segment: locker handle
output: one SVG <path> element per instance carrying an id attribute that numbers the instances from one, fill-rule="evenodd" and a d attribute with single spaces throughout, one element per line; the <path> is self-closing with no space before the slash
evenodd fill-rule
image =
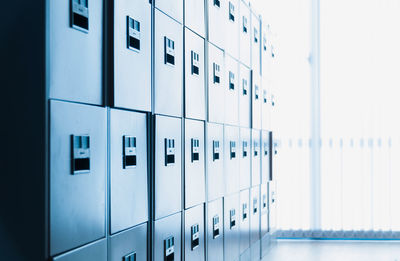
<path id="1" fill-rule="evenodd" d="M 81 174 L 85 174 L 90 173 L 90 136 L 88 135 L 71 135 L 71 173 L 72 175 Z"/>
<path id="2" fill-rule="evenodd" d="M 123 257 L 123 261 L 136 261 L 136 252 L 134 252 L 132 253 L 127 255 Z"/>

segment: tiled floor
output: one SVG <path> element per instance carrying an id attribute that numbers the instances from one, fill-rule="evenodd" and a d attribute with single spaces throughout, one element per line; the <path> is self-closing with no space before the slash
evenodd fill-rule
<path id="1" fill-rule="evenodd" d="M 334 241 L 324 240 L 320 241 L 304 240 L 280 240 L 272 250 L 261 261 L 400 261 L 400 241 Z"/>

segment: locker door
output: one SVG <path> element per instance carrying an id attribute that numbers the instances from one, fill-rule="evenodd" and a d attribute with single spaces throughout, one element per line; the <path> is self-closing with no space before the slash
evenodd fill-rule
<path id="1" fill-rule="evenodd" d="M 227 0 L 227 4 L 225 6 L 226 10 L 224 19 L 226 19 L 225 26 L 226 34 L 225 43 L 226 43 L 225 47 L 225 51 L 234 58 L 238 60 L 239 58 L 239 27 L 240 21 L 239 8 L 239 4 L 240 0 Z"/>
<path id="2" fill-rule="evenodd" d="M 239 110 L 238 106 L 239 100 L 239 76 L 238 72 L 239 70 L 239 66 L 238 62 L 228 55 L 226 55 L 225 58 L 226 71 L 225 72 L 226 77 L 225 92 L 225 124 L 238 125 L 239 121 Z"/>
<path id="3" fill-rule="evenodd" d="M 268 232 L 268 222 L 269 224 L 268 215 L 269 215 L 268 210 L 269 206 L 268 191 L 268 184 L 266 183 L 262 184 L 261 185 L 261 190 L 260 205 L 261 211 L 261 224 L 260 222 L 261 228 L 261 238 L 263 238 Z"/>
<path id="4" fill-rule="evenodd" d="M 205 261 L 204 252 L 205 239 L 204 234 L 204 205 L 202 204 L 185 211 L 185 260 L 201 261 Z"/>
<path id="5" fill-rule="evenodd" d="M 261 129 L 262 125 L 261 120 L 262 115 L 261 117 L 262 101 L 261 103 L 263 92 L 262 94 L 261 78 L 258 74 L 253 71 L 252 72 L 252 127 L 256 129 Z"/>
<path id="6" fill-rule="evenodd" d="M 251 188 L 251 195 L 250 202 L 252 206 L 250 220 L 250 234 L 251 256 L 251 260 L 258 261 L 260 258 L 260 188 L 261 187 L 258 186 Z"/>
<path id="7" fill-rule="evenodd" d="M 227 23 L 226 15 L 226 11 L 228 7 L 228 0 L 208 0 L 208 27 L 209 41 L 218 47 L 224 50 L 226 42 L 226 21 Z"/>
<path id="8" fill-rule="evenodd" d="M 250 67 L 251 65 L 251 29 L 250 16 L 251 18 L 250 8 L 248 4 L 243 1 L 239 1 L 240 3 L 240 16 L 238 17 L 239 21 L 239 35 L 240 43 L 239 41 L 240 46 L 239 47 L 239 59 L 246 67 Z"/>
<path id="9" fill-rule="evenodd" d="M 254 186 L 259 185 L 261 181 L 261 155 L 260 157 L 261 151 L 261 142 L 260 131 L 258 130 L 253 129 L 252 132 L 252 166 L 251 185 Z"/>
<path id="10" fill-rule="evenodd" d="M 270 173 L 270 156 L 271 152 L 270 151 L 269 132 L 267 131 L 262 131 L 261 136 L 262 134 L 261 143 L 262 148 L 261 151 L 262 164 L 261 167 L 261 179 L 262 183 L 266 183 L 269 181 Z"/>
<path id="11" fill-rule="evenodd" d="M 115 235 L 111 236 L 110 241 L 110 261 L 126 261 L 147 260 L 147 222 L 134 228 L 120 233 Z"/>
<path id="12" fill-rule="evenodd" d="M 225 195 L 229 195 L 239 191 L 239 158 L 240 154 L 239 149 L 240 148 L 239 143 L 239 128 L 225 125 L 224 128 L 224 173 Z"/>
<path id="13" fill-rule="evenodd" d="M 210 123 L 207 123 L 207 144 L 208 142 L 207 151 L 207 175 L 208 197 L 208 201 L 210 201 L 224 196 L 224 157 L 224 129 L 223 125 Z"/>
<path id="14" fill-rule="evenodd" d="M 249 202 L 250 196 L 250 190 L 248 189 L 240 192 L 240 206 L 239 204 L 240 212 L 240 217 L 239 215 L 240 220 L 239 224 L 240 232 L 240 254 L 242 255 L 250 246 L 250 206 Z"/>
<path id="15" fill-rule="evenodd" d="M 189 28 L 193 31 L 195 32 L 202 37 L 205 38 L 205 1 L 203 0 L 185 0 L 184 8 L 185 14 L 185 26 Z"/>
<path id="16" fill-rule="evenodd" d="M 71 251 L 53 258 L 52 260 L 57 261 L 107 261 L 107 243 L 106 239 L 104 239 Z"/>
<path id="17" fill-rule="evenodd" d="M 155 0 L 155 7 L 159 10 L 166 14 L 180 23 L 183 24 L 183 0 Z"/>
<path id="18" fill-rule="evenodd" d="M 251 73 L 249 69 L 245 66 L 241 64 L 240 63 L 239 80 L 239 94 L 238 92 L 239 98 L 239 125 L 243 127 L 251 127 Z"/>
<path id="19" fill-rule="evenodd" d="M 240 140 L 239 144 L 240 149 L 239 153 L 240 177 L 240 190 L 247 189 L 250 187 L 251 173 L 251 160 L 252 158 L 251 153 L 252 155 L 251 146 L 251 129 L 245 128 L 240 128 Z"/>
<path id="20" fill-rule="evenodd" d="M 218 48 L 211 44 L 208 44 L 208 62 L 209 60 L 208 69 L 208 121 L 218 123 L 224 123 L 225 109 L 225 65 L 224 54 L 222 50 Z"/>
<path id="21" fill-rule="evenodd" d="M 223 202 L 222 198 L 208 203 L 208 216 L 207 239 L 208 261 L 217 261 L 224 260 L 224 253 L 223 242 L 224 236 L 223 217 L 224 219 L 223 212 Z"/>
<path id="22" fill-rule="evenodd" d="M 239 227 L 239 213 L 240 215 L 239 206 L 239 194 L 238 193 L 230 195 L 224 198 L 224 251 L 224 255 L 225 261 L 232 261 L 239 260 L 239 249 L 240 243 L 239 232 L 240 234 Z"/>
<path id="23" fill-rule="evenodd" d="M 252 44 L 251 48 L 252 56 L 252 67 L 253 71 L 259 75 L 261 74 L 261 58 L 260 60 L 261 52 L 261 33 L 260 28 L 261 24 L 259 19 L 257 15 L 254 13 L 252 13 L 251 24 L 252 24 L 252 28 L 251 32 L 252 38 L 251 40 Z"/>
<path id="24" fill-rule="evenodd" d="M 181 260 L 181 213 L 178 213 L 156 221 L 155 220 L 154 229 L 154 244 L 153 249 L 154 261 L 177 261 Z"/>

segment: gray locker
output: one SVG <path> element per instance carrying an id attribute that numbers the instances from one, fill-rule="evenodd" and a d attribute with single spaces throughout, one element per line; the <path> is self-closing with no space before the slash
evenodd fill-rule
<path id="1" fill-rule="evenodd" d="M 185 209 L 186 209 L 204 202 L 205 200 L 205 152 L 204 129 L 204 121 L 187 120 L 186 118 L 185 123 Z"/>
<path id="2" fill-rule="evenodd" d="M 240 149 L 239 142 L 239 128 L 237 127 L 230 126 L 224 125 L 224 151 L 227 153 L 224 153 L 224 177 L 225 191 L 225 195 L 229 195 L 239 191 L 239 160 L 240 154 L 239 147 Z"/>
<path id="3" fill-rule="evenodd" d="M 209 43 L 208 46 L 208 110 L 208 122 L 224 123 L 225 109 L 225 67 L 224 52 L 220 49 Z M 224 0 L 220 0 L 221 2 Z"/>
<path id="4" fill-rule="evenodd" d="M 155 7 L 174 19 L 180 23 L 183 24 L 183 1 L 185 0 L 154 0 L 155 4 Z"/>
<path id="5" fill-rule="evenodd" d="M 180 211 L 182 206 L 181 179 L 181 160 L 182 156 L 181 137 L 181 119 L 162 116 L 155 116 L 155 130 L 154 171 L 154 188 L 155 220 Z"/>
<path id="6" fill-rule="evenodd" d="M 226 34 L 225 43 L 225 51 L 234 58 L 238 60 L 239 58 L 239 29 L 240 21 L 239 6 L 240 0 L 227 0 L 227 4 L 225 6 L 226 9 L 224 18 L 226 19 L 225 26 Z"/>
<path id="7" fill-rule="evenodd" d="M 260 235 L 262 239 L 268 232 L 269 214 L 268 208 L 269 209 L 268 189 L 268 183 L 263 183 L 265 184 L 261 184 L 260 206 L 261 210 L 261 219 L 260 223 L 261 229 L 260 228 L 261 233 Z"/>
<path id="8" fill-rule="evenodd" d="M 238 62 L 228 55 L 225 55 L 225 67 L 226 65 L 225 75 L 226 79 L 225 84 L 225 124 L 238 125 L 239 121 L 239 110 L 238 106 L 239 100 L 239 66 Z"/>
<path id="9" fill-rule="evenodd" d="M 205 1 L 203 0 L 185 0 L 184 8 L 185 18 L 185 26 L 189 28 L 196 33 L 204 38 L 205 38 Z"/>
<path id="10" fill-rule="evenodd" d="M 148 171 L 147 166 L 147 129 L 146 114 L 112 109 L 110 111 L 110 142 L 109 146 L 110 158 L 110 228 L 112 234 L 144 222 L 148 220 L 148 194 L 147 175 Z"/>
<path id="11" fill-rule="evenodd" d="M 239 215 L 240 220 L 239 224 L 240 234 L 240 253 L 241 255 L 245 253 L 245 252 L 250 246 L 250 206 L 249 202 L 250 196 L 250 190 L 248 189 L 240 192 L 240 217 Z"/>
<path id="12" fill-rule="evenodd" d="M 239 64 L 239 91 L 238 89 L 239 95 L 238 93 L 239 99 L 239 125 L 243 127 L 251 127 L 251 71 L 245 66 L 241 64 Z"/>
<path id="13" fill-rule="evenodd" d="M 177 213 L 168 217 L 155 221 L 154 226 L 153 252 L 154 261 L 177 261 L 181 260 L 181 213 Z"/>
<path id="14" fill-rule="evenodd" d="M 151 5 L 148 0 L 133 1 L 125 0 L 114 1 L 114 79 L 113 106 L 144 111 L 151 111 L 151 15 Z"/>
<path id="15" fill-rule="evenodd" d="M 258 261 L 260 260 L 261 252 L 261 245 L 260 238 L 258 241 L 252 244 L 250 249 L 251 251 L 251 259 L 249 260 L 254 261 Z"/>
<path id="16" fill-rule="evenodd" d="M 276 203 L 277 205 L 276 198 L 276 185 L 275 181 L 272 181 L 268 182 L 269 204 L 269 230 L 270 234 L 274 234 L 276 230 Z"/>
<path id="17" fill-rule="evenodd" d="M 249 4 L 241 0 L 240 1 L 240 7 L 239 26 L 239 40 L 240 38 L 239 45 L 239 60 L 245 65 L 250 68 L 251 66 L 251 14 Z"/>
<path id="18" fill-rule="evenodd" d="M 250 187 L 251 175 L 251 162 L 252 158 L 251 141 L 252 143 L 251 136 L 251 129 L 247 128 L 240 128 L 240 136 L 239 149 L 240 147 L 239 156 L 239 163 L 240 167 L 239 178 L 240 176 L 239 184 L 240 190 L 246 189 Z"/>
<path id="19" fill-rule="evenodd" d="M 224 255 L 225 261 L 232 261 L 239 260 L 240 235 L 239 226 L 240 211 L 239 210 L 239 193 L 230 195 L 224 198 Z"/>
<path id="20" fill-rule="evenodd" d="M 205 232 L 204 223 L 204 205 L 202 204 L 195 207 L 185 210 L 185 233 L 184 231 L 185 239 L 185 260 L 196 261 L 204 261 L 205 259 L 204 253 L 205 249 L 205 241 L 204 230 Z"/>
<path id="21" fill-rule="evenodd" d="M 251 246 L 260 239 L 260 188 L 261 187 L 257 186 L 251 188 L 251 195 L 250 199 L 251 209 L 250 214 L 251 212 L 250 219 L 250 242 Z"/>
<path id="22" fill-rule="evenodd" d="M 209 41 L 217 46 L 222 49 L 225 49 L 226 39 L 226 25 L 227 21 L 226 16 L 226 11 L 228 7 L 228 0 L 208 0 L 208 37 Z"/>
<path id="23" fill-rule="evenodd" d="M 262 102 L 262 93 L 261 78 L 258 74 L 253 71 L 252 72 L 252 127 L 257 129 L 261 129 L 262 125 L 261 120 L 262 114 L 261 116 Z"/>
<path id="24" fill-rule="evenodd" d="M 252 68 L 256 74 L 260 75 L 261 73 L 261 33 L 260 28 L 261 24 L 259 18 L 256 14 L 252 13 L 251 22 L 252 26 L 251 35 L 252 39 L 251 40 L 252 43 L 251 48 L 252 56 L 251 54 L 252 60 Z"/>
<path id="25" fill-rule="evenodd" d="M 154 113 L 182 117 L 183 81 L 183 36 L 182 25 L 178 23 L 158 10 L 155 10 L 155 70 L 154 105 Z M 162 3 L 166 2 L 171 3 L 171 1 L 162 0 Z"/>
<path id="26" fill-rule="evenodd" d="M 261 134 L 260 130 L 252 129 L 252 167 L 251 174 L 252 172 L 251 179 L 251 186 L 255 186 L 260 184 L 261 182 L 261 150 L 262 148 L 260 142 L 261 144 L 261 139 L 260 134 Z"/>
<path id="27" fill-rule="evenodd" d="M 49 98 L 66 100 L 101 105 L 103 102 L 102 71 L 103 49 L 102 51 L 103 29 L 103 1 L 91 1 L 89 6 L 87 1 L 49 1 L 49 19 L 48 23 L 49 27 L 49 62 L 48 66 L 49 72 Z"/>
<path id="28" fill-rule="evenodd" d="M 188 29 L 185 29 L 185 117 L 194 119 L 205 120 L 206 116 L 205 93 L 205 62 L 204 39 L 200 37 Z"/>
<path id="29" fill-rule="evenodd" d="M 106 110 L 103 108 L 57 101 L 50 101 L 50 108 L 50 228 L 50 255 L 54 255 L 99 239 L 105 236 L 106 163 L 107 136 L 106 117 Z"/>
<path id="30" fill-rule="evenodd" d="M 270 149 L 269 132 L 267 131 L 263 131 L 261 132 L 262 136 L 261 143 L 262 148 L 261 153 L 262 162 L 261 169 L 262 169 L 261 173 L 261 177 L 262 183 L 266 183 L 269 181 L 270 171 L 270 158 L 271 154 Z"/>
<path id="31" fill-rule="evenodd" d="M 143 261 L 147 260 L 147 222 L 132 229 L 117 234 L 110 237 L 110 246 L 109 261 L 134 261 L 138 260 Z"/>
<path id="32" fill-rule="evenodd" d="M 223 197 L 225 188 L 224 181 L 224 128 L 222 124 L 207 123 L 207 175 L 208 201 Z"/>
<path id="33" fill-rule="evenodd" d="M 264 81 L 262 85 L 262 89 L 261 106 L 261 111 L 262 125 L 262 129 L 264 130 L 268 130 L 270 127 L 270 119 L 271 121 L 270 108 L 271 100 L 269 91 L 267 87 L 266 81 Z"/>
<path id="34" fill-rule="evenodd" d="M 269 65 L 272 58 L 272 51 L 271 47 L 270 34 L 269 24 L 262 26 L 262 40 L 261 45 L 262 43 L 261 50 L 262 63 L 261 64 L 262 68 L 261 72 L 263 77 L 269 77 L 270 75 L 270 69 Z"/>
<path id="35" fill-rule="evenodd" d="M 208 203 L 208 216 L 207 239 L 208 261 L 219 261 L 224 260 L 224 252 L 223 243 L 224 233 L 223 228 L 224 230 L 223 223 L 223 202 L 222 198 L 221 198 Z"/>
<path id="36" fill-rule="evenodd" d="M 91 261 L 89 260 L 98 261 L 107 261 L 107 243 L 106 239 L 102 239 L 104 240 L 97 241 L 66 253 L 53 258 L 52 260 L 57 261 Z"/>

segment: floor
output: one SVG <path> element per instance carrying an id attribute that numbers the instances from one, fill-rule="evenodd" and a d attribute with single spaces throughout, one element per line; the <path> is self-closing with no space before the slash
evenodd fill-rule
<path id="1" fill-rule="evenodd" d="M 279 240 L 275 246 L 261 261 L 400 261 L 400 241 L 354 241 L 322 240 L 318 241 L 310 240 Z"/>

